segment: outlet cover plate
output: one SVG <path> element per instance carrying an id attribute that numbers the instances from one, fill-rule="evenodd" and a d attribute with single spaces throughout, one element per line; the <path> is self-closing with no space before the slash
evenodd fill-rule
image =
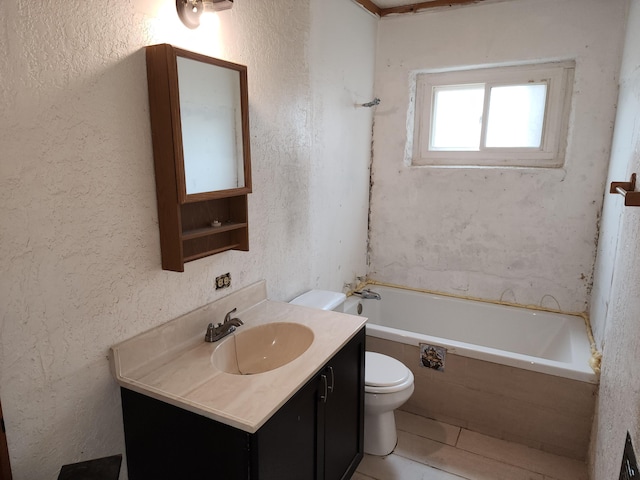
<path id="1" fill-rule="evenodd" d="M 230 273 L 227 273 L 220 276 L 216 277 L 215 282 L 215 286 L 216 290 L 229 287 L 231 284 L 231 278 Z"/>

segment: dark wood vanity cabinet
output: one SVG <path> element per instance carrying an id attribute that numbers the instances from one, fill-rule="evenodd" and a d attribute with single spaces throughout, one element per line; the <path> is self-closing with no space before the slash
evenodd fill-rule
<path id="1" fill-rule="evenodd" d="M 363 329 L 351 340 L 279 410 L 254 434 L 249 433 L 129 390 L 122 388 L 122 400 L 129 480 L 161 479 L 282 480 L 349 480 L 363 456 L 365 330 Z"/>
<path id="2" fill-rule="evenodd" d="M 329 480 L 340 479 L 349 479 L 354 472 L 363 456 L 364 439 L 363 435 L 364 417 L 364 366 L 365 334 L 364 329 L 358 334 L 360 339 L 350 343 L 346 347 L 336 354 L 321 373 L 320 386 L 322 395 L 325 377 L 329 386 L 326 401 L 322 403 L 321 414 L 323 415 L 324 437 L 319 444 L 323 444 L 324 450 L 322 457 L 324 461 L 324 473 L 315 477 Z"/>

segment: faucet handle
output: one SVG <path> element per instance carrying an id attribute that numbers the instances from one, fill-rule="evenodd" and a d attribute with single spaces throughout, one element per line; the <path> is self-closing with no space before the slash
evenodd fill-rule
<path id="1" fill-rule="evenodd" d="M 213 340 L 215 333 L 214 323 L 209 323 L 206 332 L 205 337 L 205 341 L 207 342 L 211 342 L 215 341 Z"/>
<path id="2" fill-rule="evenodd" d="M 235 311 L 236 313 L 237 308 L 235 308 L 233 309 L 225 315 L 224 322 L 225 323 L 229 322 L 231 320 L 231 316 Z"/>

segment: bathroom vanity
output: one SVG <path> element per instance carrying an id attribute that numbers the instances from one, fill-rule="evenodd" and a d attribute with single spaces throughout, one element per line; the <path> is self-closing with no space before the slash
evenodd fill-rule
<path id="1" fill-rule="evenodd" d="M 341 480 L 350 478 L 363 455 L 365 319 L 358 317 L 266 300 L 265 282 L 260 282 L 111 348 L 113 372 L 121 388 L 129 479 L 197 478 L 298 480 L 313 479 Z M 257 329 L 261 337 L 269 338 L 272 324 L 276 326 L 274 341 L 282 353 L 296 343 L 297 331 L 310 330 L 314 336 L 308 348 L 294 358 L 279 366 L 265 364 L 264 371 L 249 375 L 241 373 L 243 359 L 251 354 L 242 343 L 252 335 L 241 333 Z M 204 343 L 204 333 L 209 322 L 219 321 L 234 307 L 244 323 L 236 332 L 215 343 Z M 296 325 L 290 338 L 279 334 L 292 324 Z M 226 350 L 232 351 L 240 368 L 233 368 L 231 357 L 227 358 Z M 263 348 L 252 342 L 253 350 Z M 236 348 L 228 350 L 234 341 Z"/>

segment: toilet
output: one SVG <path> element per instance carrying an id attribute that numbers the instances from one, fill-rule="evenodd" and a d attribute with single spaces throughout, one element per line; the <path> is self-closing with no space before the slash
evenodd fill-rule
<path id="1" fill-rule="evenodd" d="M 377 353 L 366 351 L 365 356 L 365 386 L 364 451 L 368 454 L 382 456 L 390 454 L 394 449 L 397 443 L 397 437 L 394 410 L 404 404 L 410 397 L 414 390 L 414 377 L 411 371 L 401 362 L 391 357 Z M 309 307 L 342 312 L 346 297 L 343 293 L 320 290 L 311 290 L 293 299 L 290 303 Z"/>

